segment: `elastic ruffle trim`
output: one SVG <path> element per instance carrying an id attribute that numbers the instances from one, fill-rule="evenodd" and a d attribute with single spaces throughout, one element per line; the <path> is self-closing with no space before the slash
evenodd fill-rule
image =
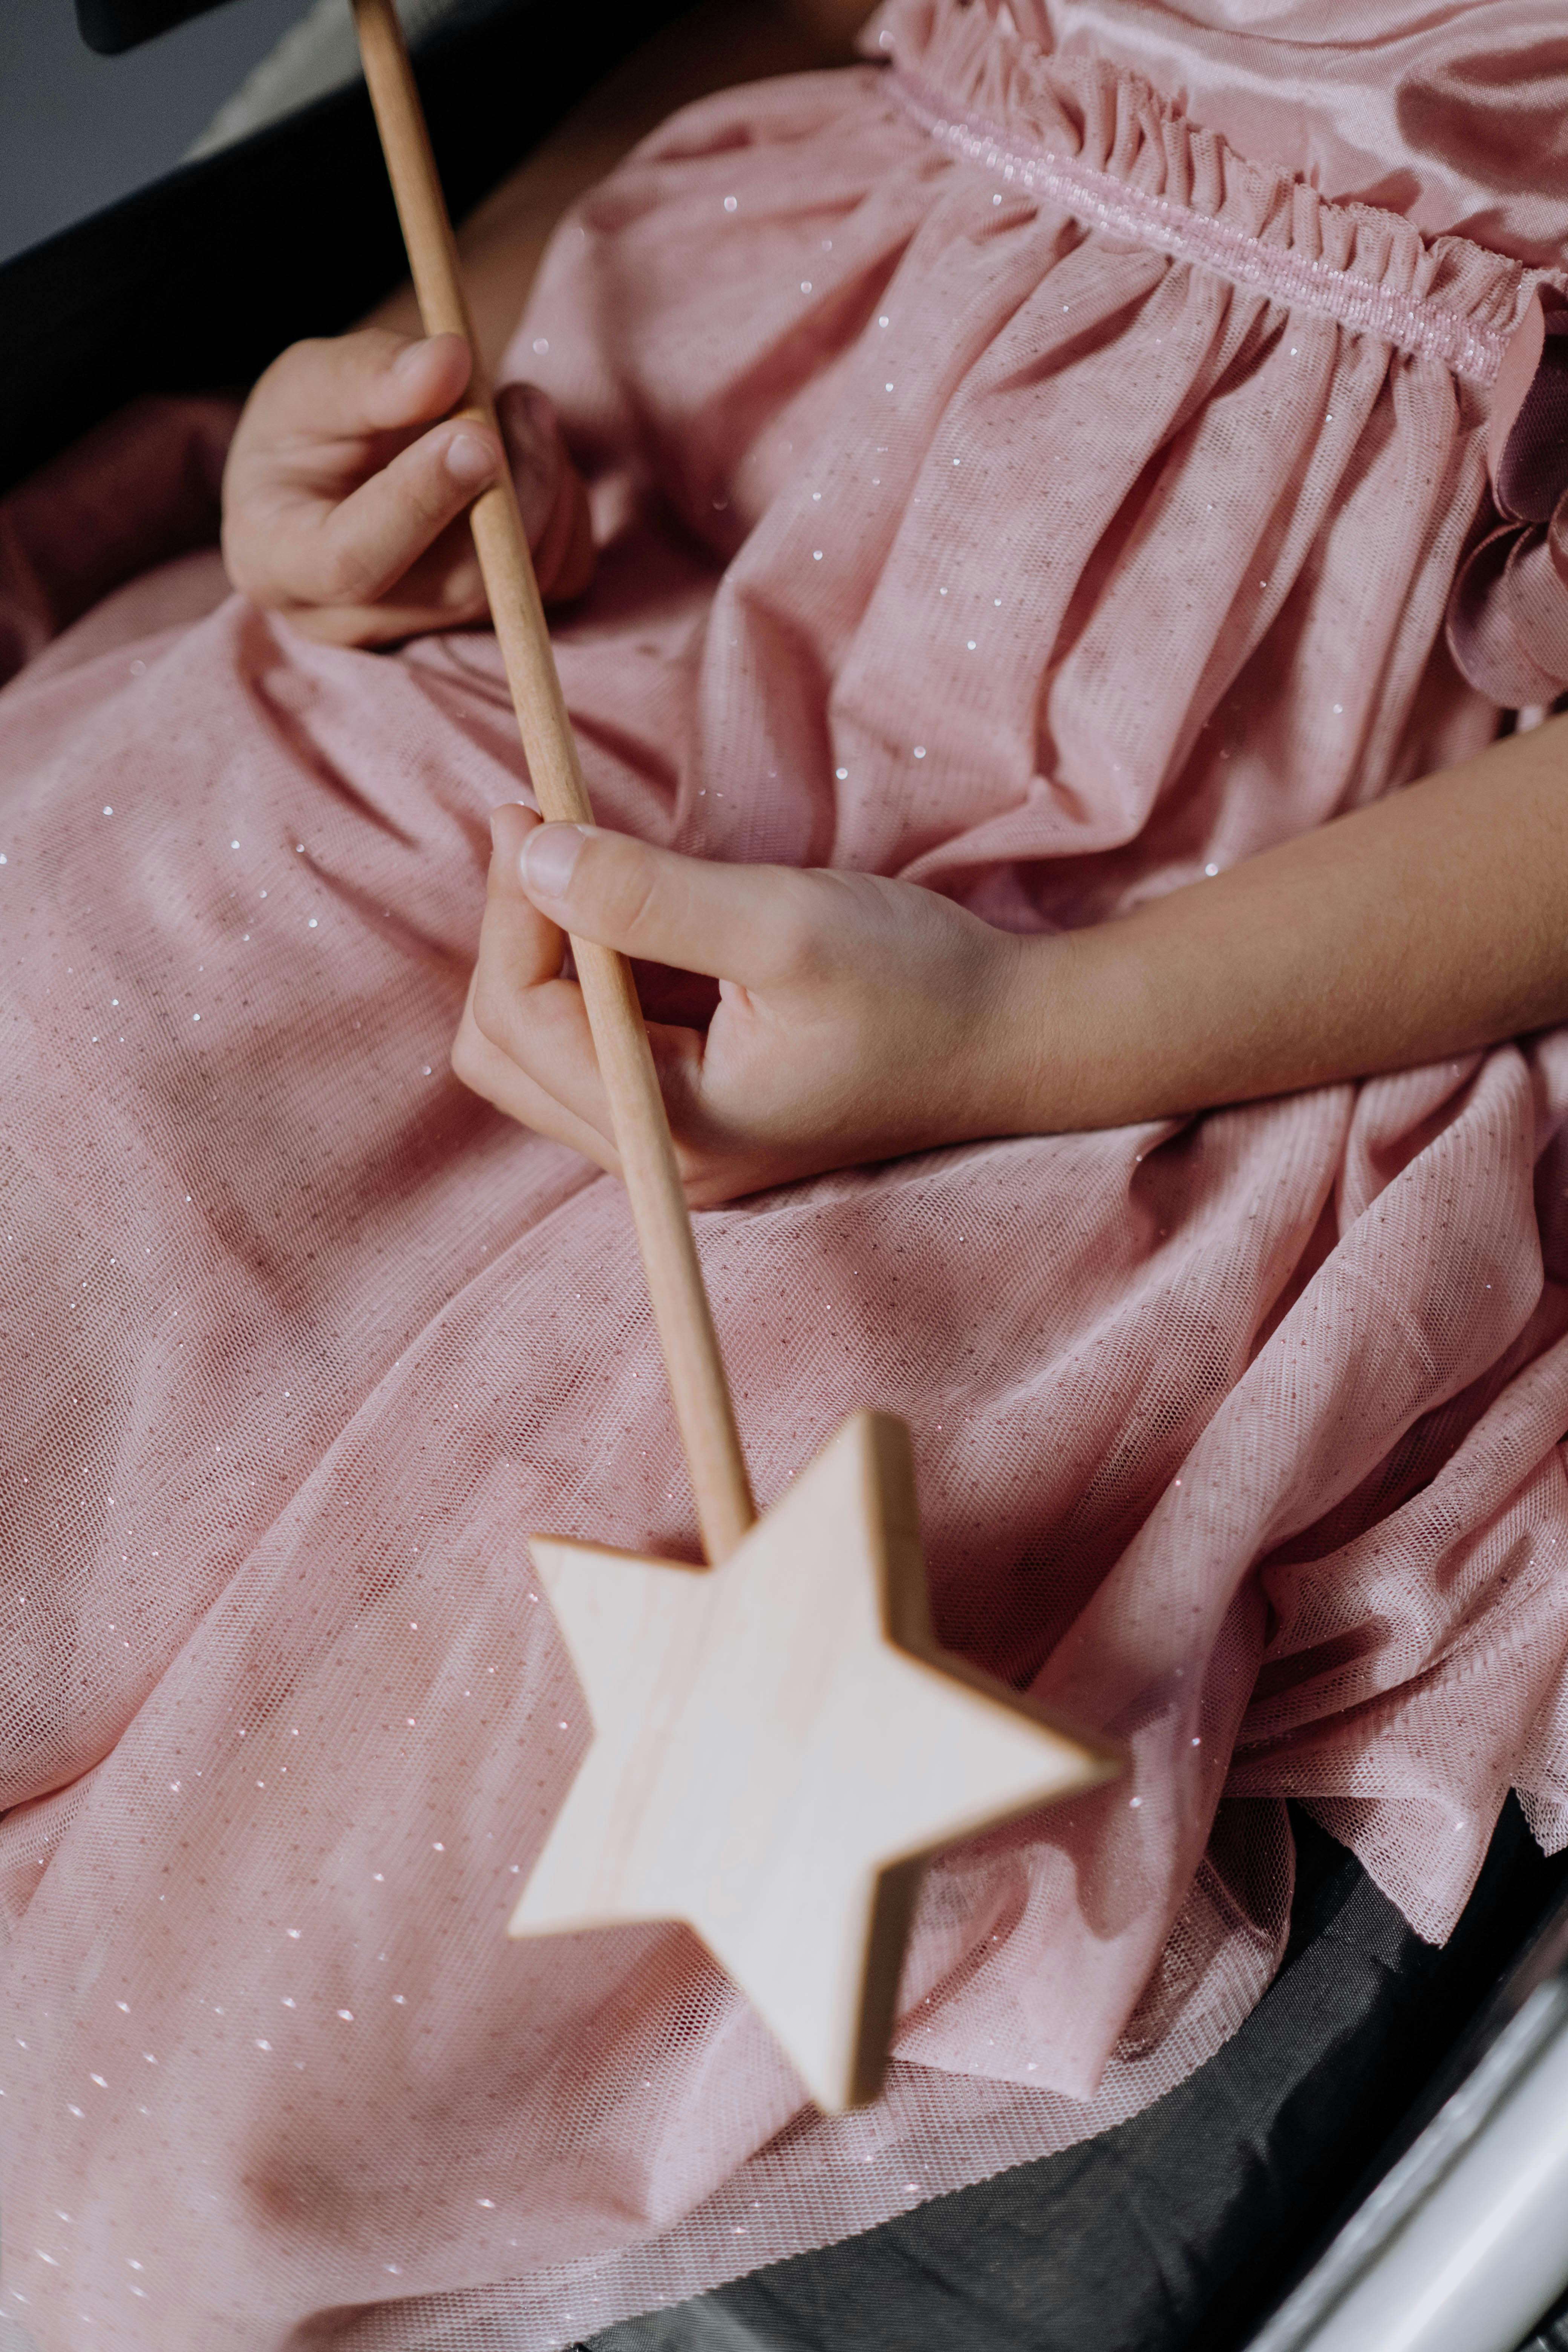
<path id="1" fill-rule="evenodd" d="M 1332 203 L 1288 172 L 1238 158 L 1220 137 L 1192 123 L 1138 77 L 1098 60 L 1054 58 L 1020 36 L 1004 2 L 994 12 L 981 0 L 955 9 L 937 0 L 891 0 L 869 27 L 864 47 L 892 61 L 888 95 L 939 144 L 1016 187 L 1046 197 L 1090 227 L 1187 260 L 1240 287 L 1379 338 L 1403 352 L 1436 359 L 1458 375 L 1489 389 L 1498 380 L 1510 341 L 1545 274 L 1457 236 L 1426 237 L 1397 215 L 1367 205 Z"/>

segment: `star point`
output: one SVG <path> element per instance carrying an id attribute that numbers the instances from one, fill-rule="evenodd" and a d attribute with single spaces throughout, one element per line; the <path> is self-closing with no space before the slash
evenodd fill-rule
<path id="1" fill-rule="evenodd" d="M 821 2107 L 835 2112 L 874 2095 L 885 2061 L 903 1945 L 922 1861 L 978 1830 L 1094 1786 L 1117 1770 L 1113 1753 L 938 1650 L 929 1624 L 907 1430 L 887 1415 L 855 1414 L 720 1568 L 703 1570 L 549 1536 L 532 1538 L 534 1563 L 581 1680 L 595 1729 L 593 1741 L 508 1927 L 518 1937 L 654 1918 L 686 1919 L 773 2031 Z"/>

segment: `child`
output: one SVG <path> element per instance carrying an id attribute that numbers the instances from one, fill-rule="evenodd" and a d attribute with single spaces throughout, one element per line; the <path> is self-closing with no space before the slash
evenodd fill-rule
<path id="1" fill-rule="evenodd" d="M 1543 80 L 1568 96 L 1568 37 L 1522 0 L 1335 29 L 1146 1 L 893 0 L 865 36 L 871 64 L 740 88 L 679 114 L 566 218 L 505 358 L 508 423 L 600 830 L 538 827 L 479 595 L 460 512 L 502 452 L 444 416 L 467 380 L 462 347 L 365 334 L 286 353 L 255 392 L 229 453 L 224 542 L 238 595 L 197 555 L 111 595 L 26 667 L 0 707 L 5 752 L 19 1376 L 4 1882 L 14 1930 L 6 2104 L 14 2311 L 42 2347 L 487 2343 L 542 2348 L 1106 2126 L 1215 2050 L 1269 1979 L 1289 1911 L 1288 1795 L 1307 1801 L 1431 1938 L 1458 1916 L 1510 1784 L 1548 1844 L 1564 1837 L 1568 1354 L 1563 724 L 1498 740 L 1499 709 L 1562 690 L 1550 303 L 1568 254 L 1568 162 L 1521 180 L 1498 121 Z M 912 1422 L 937 1624 L 948 1643 L 1127 1743 L 1126 1781 L 944 1859 L 922 1895 L 887 2093 L 862 2116 L 816 2117 L 766 2034 L 678 1926 L 510 1947 L 501 1926 L 584 1749 L 580 1696 L 528 1573 L 530 1528 L 689 1546 L 690 1514 L 646 1307 L 562 928 L 637 955 L 761 1500 L 858 1403 Z"/>

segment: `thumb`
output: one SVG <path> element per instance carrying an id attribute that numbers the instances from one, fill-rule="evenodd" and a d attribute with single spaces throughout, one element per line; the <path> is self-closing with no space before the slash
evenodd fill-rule
<path id="1" fill-rule="evenodd" d="M 595 826 L 549 823 L 531 831 L 521 847 L 520 865 L 523 887 L 537 908 L 563 929 L 635 958 L 760 989 L 795 974 L 826 937 L 816 877 L 777 866 L 726 865 L 680 856 Z"/>

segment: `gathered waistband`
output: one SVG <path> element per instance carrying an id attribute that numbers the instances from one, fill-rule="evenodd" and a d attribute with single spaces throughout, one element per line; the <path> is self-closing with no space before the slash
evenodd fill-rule
<path id="1" fill-rule="evenodd" d="M 1288 173 L 1239 157 L 1159 98 L 1137 75 L 1079 59 L 1053 58 L 1022 39 L 1005 15 L 946 0 L 897 0 L 879 16 L 874 53 L 892 56 L 886 89 L 901 110 L 948 152 L 1118 238 L 1185 259 L 1241 287 L 1439 362 L 1457 375 L 1489 388 L 1496 383 L 1509 344 L 1542 279 L 1551 277 L 1453 235 L 1428 239 L 1400 215 L 1361 204 L 1334 204 Z"/>

